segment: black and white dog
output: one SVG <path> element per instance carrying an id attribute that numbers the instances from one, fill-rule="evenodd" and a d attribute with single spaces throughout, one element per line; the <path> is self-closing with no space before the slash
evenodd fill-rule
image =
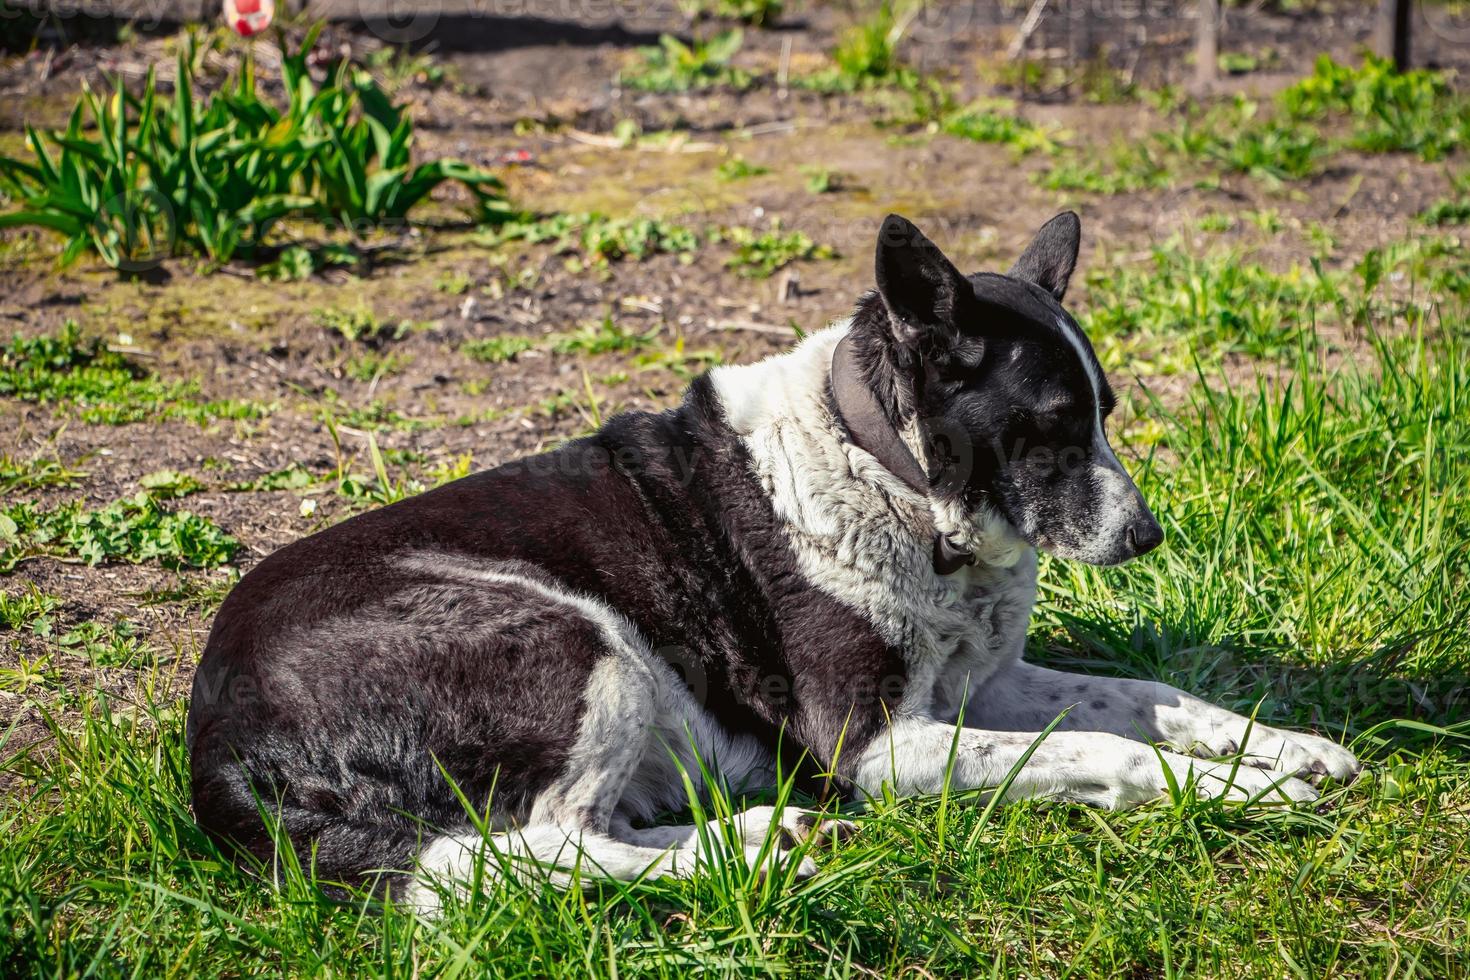
<path id="1" fill-rule="evenodd" d="M 1112 808 L 1133 806 L 1193 777 L 1201 794 L 1312 800 L 1318 778 L 1349 779 L 1359 767 L 1351 752 L 1321 737 L 1270 729 L 1159 683 L 1068 675 L 1021 660 L 1036 587 L 1036 549 L 1094 564 L 1120 563 L 1157 547 L 1164 534 L 1103 434 L 1114 398 L 1086 337 L 1060 303 L 1077 258 L 1081 225 L 1069 212 L 1047 223 L 1008 274 L 964 275 L 905 218 L 886 218 L 876 246 L 876 285 L 849 319 L 755 365 L 720 368 L 694 382 L 677 410 L 615 417 L 594 435 L 341 523 L 272 554 L 241 581 L 220 609 L 195 680 L 188 729 L 195 814 L 208 833 L 269 861 L 275 846 L 261 814 L 269 812 L 322 878 L 358 882 L 380 869 L 396 870 L 407 900 L 430 906 L 439 886 L 464 880 L 484 843 L 459 798 L 488 809 L 502 852 L 616 878 L 692 872 L 699 860 L 697 827 L 644 825 L 658 813 L 687 805 L 680 767 L 700 781 L 694 752 L 733 787 L 771 785 L 781 752 L 794 750 L 852 795 L 940 791 L 997 785 L 1059 712 L 1072 708 L 1011 783 L 1010 796 L 1041 796 Z M 736 817 L 751 851 L 771 830 L 799 838 L 820 828 L 802 811 L 756 808 Z M 1206 761 L 1243 750 L 1250 767 Z"/>

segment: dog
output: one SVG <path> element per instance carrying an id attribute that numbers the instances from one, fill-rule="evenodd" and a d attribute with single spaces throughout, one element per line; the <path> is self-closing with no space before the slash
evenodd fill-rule
<path id="1" fill-rule="evenodd" d="M 324 880 L 385 882 L 395 897 L 431 911 L 446 888 L 463 887 L 485 854 L 486 837 L 468 811 L 484 808 L 497 853 L 612 879 L 694 874 L 704 860 L 698 826 L 649 825 L 655 815 L 688 806 L 684 774 L 703 793 L 704 769 L 729 787 L 771 787 L 781 770 L 824 779 L 851 798 L 997 787 L 1019 765 L 1006 797 L 1043 797 L 1107 808 L 1132 807 L 1191 781 L 1202 797 L 1312 801 L 1321 779 L 1351 780 L 1360 766 L 1348 749 L 1322 737 L 1273 729 L 1157 682 L 1064 674 L 1021 657 L 1036 592 L 1038 551 L 1095 565 L 1119 564 L 1158 547 L 1164 532 L 1104 435 L 1115 398 L 1084 332 L 1060 304 L 1080 253 L 1080 220 L 1069 211 L 1046 223 L 1007 274 L 963 275 L 909 220 L 890 214 L 876 236 L 875 284 L 848 318 L 754 365 L 718 367 L 692 383 L 678 409 L 613 417 L 595 434 L 347 520 L 277 551 L 245 576 L 221 605 L 196 674 L 187 728 L 194 814 L 209 836 L 269 863 L 282 833 Z M 788 843 L 833 829 L 802 809 L 761 807 L 736 815 L 734 828 L 752 861 L 769 833 Z"/>

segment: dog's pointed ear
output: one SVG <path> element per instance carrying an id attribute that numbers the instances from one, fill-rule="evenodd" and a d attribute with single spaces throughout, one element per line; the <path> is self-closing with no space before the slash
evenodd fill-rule
<path id="1" fill-rule="evenodd" d="M 963 297 L 971 294 L 971 287 L 940 249 L 911 222 L 897 214 L 888 214 L 880 229 L 876 246 L 875 269 L 877 289 L 887 311 L 895 337 L 901 342 L 911 345 L 937 328 L 953 333 L 957 308 Z"/>
<path id="2" fill-rule="evenodd" d="M 1012 277 L 1027 280 L 1047 290 L 1059 301 L 1063 298 L 1076 264 L 1080 248 L 1080 220 L 1076 212 L 1068 211 L 1057 215 L 1043 226 L 1008 273 Z"/>

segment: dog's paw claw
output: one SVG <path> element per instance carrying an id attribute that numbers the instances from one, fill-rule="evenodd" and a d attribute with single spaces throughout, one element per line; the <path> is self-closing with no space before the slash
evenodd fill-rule
<path id="1" fill-rule="evenodd" d="M 859 829 L 852 821 L 828 816 L 810 811 L 788 809 L 781 821 L 783 840 L 790 840 L 790 846 L 809 841 L 815 846 L 828 846 L 848 841 Z"/>

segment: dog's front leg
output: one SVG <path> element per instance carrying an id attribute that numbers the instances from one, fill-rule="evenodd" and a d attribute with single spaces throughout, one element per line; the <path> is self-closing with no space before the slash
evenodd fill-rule
<path id="1" fill-rule="evenodd" d="M 1207 762 L 1171 752 L 1159 752 L 1140 742 L 1101 732 L 1054 731 L 1038 744 L 1007 790 L 1006 799 L 1040 797 L 1073 801 L 1114 810 L 1130 807 L 1164 794 L 1168 786 L 1165 766 L 1180 787 L 1193 777 L 1199 795 L 1283 802 L 1316 799 L 1317 793 L 1310 785 L 1293 777 L 1249 767 Z M 865 748 L 853 772 L 859 789 L 875 797 L 886 782 L 900 795 L 938 793 L 947 781 L 954 790 L 998 787 L 1038 738 L 1039 734 L 959 728 L 924 717 L 900 716 Z"/>
<path id="2" fill-rule="evenodd" d="M 967 701 L 964 724 L 1005 731 L 1033 731 L 1045 726 L 1064 709 L 1071 708 L 1059 727 L 1064 730 L 1097 732 L 1169 744 L 1180 751 L 1215 757 L 1241 753 L 1249 764 L 1314 779 L 1327 775 L 1346 781 L 1362 768 L 1352 753 L 1341 745 L 1317 736 L 1272 728 L 1158 682 L 1065 673 L 1018 661 L 987 681 L 983 688 Z"/>

